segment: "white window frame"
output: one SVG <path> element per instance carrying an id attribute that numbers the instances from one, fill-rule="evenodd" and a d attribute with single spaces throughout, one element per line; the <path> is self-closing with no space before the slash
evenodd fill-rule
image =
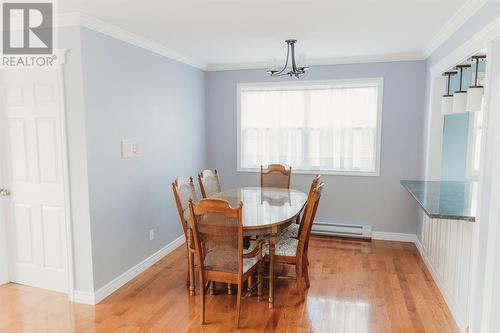
<path id="1" fill-rule="evenodd" d="M 469 112 L 469 118 L 468 141 L 467 153 L 466 174 L 466 178 L 470 180 L 477 181 L 479 177 L 480 170 L 474 170 L 474 156 L 476 152 L 476 132 L 478 128 L 476 125 L 475 112 Z M 484 86 L 485 82 L 485 72 L 478 72 L 478 84 Z M 481 128 L 482 132 L 482 136 L 481 140 L 483 140 L 484 134 L 484 101 L 480 112 L 483 112 L 483 118 Z M 475 84 L 474 74 L 471 78 L 471 85 Z"/>
<path id="2" fill-rule="evenodd" d="M 358 84 L 363 83 L 376 84 L 378 88 L 377 103 L 377 124 L 376 147 L 376 152 L 375 169 L 373 172 L 359 171 L 345 171 L 323 170 L 292 170 L 297 174 L 315 174 L 349 176 L 363 176 L 376 177 L 380 176 L 381 145 L 382 129 L 383 97 L 383 77 L 377 77 L 373 78 L 340 79 L 330 80 L 315 80 L 283 82 L 267 82 L 245 83 L 237 83 L 237 168 L 236 172 L 243 172 L 260 173 L 260 169 L 256 168 L 241 168 L 241 93 L 244 88 L 261 87 L 265 88 L 279 86 L 294 86 L 336 84 Z"/>
<path id="3" fill-rule="evenodd" d="M 474 112 L 470 112 L 469 115 L 468 143 L 467 152 L 467 162 L 466 167 L 467 179 L 476 181 L 478 180 L 481 167 L 476 171 L 474 168 L 474 158 L 476 151 L 476 133 L 478 129 L 478 126 L 476 126 L 475 115 L 477 114 Z M 483 140 L 484 134 L 484 110 L 482 110 L 483 114 L 483 122 L 481 126 L 482 133 L 481 140 Z"/>

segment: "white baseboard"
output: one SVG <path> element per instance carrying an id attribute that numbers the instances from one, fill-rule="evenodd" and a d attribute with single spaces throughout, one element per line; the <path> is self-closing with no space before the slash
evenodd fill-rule
<path id="1" fill-rule="evenodd" d="M 405 242 L 416 243 L 417 238 L 415 234 L 401 233 L 389 232 L 373 231 L 372 234 L 372 239 L 377 240 L 381 240 L 396 241 Z"/>
<path id="2" fill-rule="evenodd" d="M 93 293 L 89 292 L 75 290 L 73 293 L 73 302 L 88 304 L 97 304 L 127 283 L 143 272 L 164 257 L 186 242 L 183 234 L 176 239 L 162 248 L 152 255 L 120 275 Z"/>
<path id="3" fill-rule="evenodd" d="M 82 291 L 78 290 L 73 290 L 73 294 L 70 298 L 71 301 L 77 303 L 92 305 L 96 304 L 95 301 L 95 297 L 93 292 Z"/>

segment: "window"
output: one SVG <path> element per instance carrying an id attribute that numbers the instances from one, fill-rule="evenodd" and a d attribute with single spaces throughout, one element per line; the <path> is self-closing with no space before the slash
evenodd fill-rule
<path id="1" fill-rule="evenodd" d="M 238 84 L 238 171 L 256 171 L 262 165 L 277 163 L 289 165 L 298 172 L 309 173 L 319 172 L 330 174 L 379 175 L 379 166 L 383 78 L 342 81 L 313 81 L 270 84 Z"/>

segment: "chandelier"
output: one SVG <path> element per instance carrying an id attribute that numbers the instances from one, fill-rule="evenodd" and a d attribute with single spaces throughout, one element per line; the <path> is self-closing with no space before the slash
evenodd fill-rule
<path id="1" fill-rule="evenodd" d="M 303 67 L 297 66 L 296 62 L 295 53 L 295 43 L 298 41 L 294 39 L 289 39 L 285 41 L 287 45 L 287 52 L 286 61 L 284 67 L 280 70 L 276 70 L 274 64 L 275 60 L 271 61 L 270 68 L 266 71 L 271 77 L 288 76 L 293 77 L 298 79 L 300 75 L 303 75 L 308 69 L 308 67 Z"/>

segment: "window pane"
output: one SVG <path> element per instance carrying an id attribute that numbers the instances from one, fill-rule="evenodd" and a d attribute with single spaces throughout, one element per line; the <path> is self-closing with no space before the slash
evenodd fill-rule
<path id="1" fill-rule="evenodd" d="M 241 89 L 240 122 L 240 155 L 241 168 L 254 168 L 273 163 L 290 165 L 297 170 L 309 170 L 375 172 L 377 159 L 378 113 L 378 84 L 371 80 L 364 83 L 318 84 L 290 86 L 253 86 Z"/>

